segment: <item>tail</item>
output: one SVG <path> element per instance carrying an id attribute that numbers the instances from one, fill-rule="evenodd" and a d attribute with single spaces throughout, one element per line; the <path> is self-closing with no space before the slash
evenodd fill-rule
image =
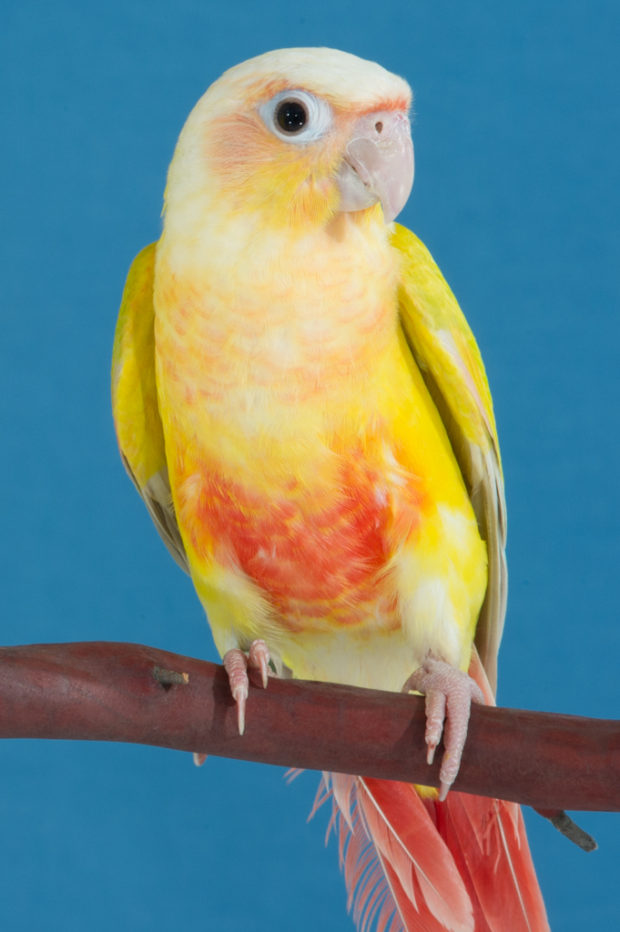
<path id="1" fill-rule="evenodd" d="M 517 804 L 450 791 L 445 802 L 420 797 L 413 785 L 335 774 L 324 776 L 322 800 L 329 794 L 334 799 L 330 825 L 339 834 L 339 851 L 353 915 L 359 932 L 446 932 L 548 932 L 549 927 L 528 846 L 521 810 Z"/>
<path id="2" fill-rule="evenodd" d="M 550 932 L 546 913 L 529 850 L 522 813 L 518 804 L 450 791 L 445 802 L 438 802 L 436 794 L 423 796 L 410 784 L 335 774 L 325 774 L 315 808 L 331 796 L 333 807 L 328 833 L 333 827 L 339 836 L 339 854 L 358 932 L 523 932 Z M 492 700 L 488 685 L 475 657 L 470 672 Z"/>

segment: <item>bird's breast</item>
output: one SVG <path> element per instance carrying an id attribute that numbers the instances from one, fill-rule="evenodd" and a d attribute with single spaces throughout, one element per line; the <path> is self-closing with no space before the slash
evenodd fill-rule
<path id="1" fill-rule="evenodd" d="M 171 484 L 177 516 L 195 580 L 217 588 L 220 580 L 248 579 L 266 598 L 279 626 L 291 631 L 333 628 L 388 630 L 401 625 L 396 577 L 403 544 L 415 548 L 417 537 L 444 561 L 439 506 L 472 511 L 446 435 L 398 324 L 395 260 L 387 248 L 351 250 L 338 243 L 330 253 L 320 242 L 310 258 L 291 247 L 265 270 L 260 262 L 245 264 L 241 273 L 223 259 L 218 269 L 198 269 L 162 249 L 158 259 L 155 294 L 157 383 Z"/>
<path id="2" fill-rule="evenodd" d="M 358 448 L 337 451 L 324 448 L 322 456 L 309 456 L 305 469 L 265 459 L 251 476 L 234 478 L 223 472 L 215 461 L 187 455 L 176 481 L 177 510 L 197 565 L 215 564 L 240 571 L 265 593 L 281 622 L 288 630 L 321 629 L 331 625 L 390 627 L 398 624 L 395 589 L 389 577 L 390 561 L 399 540 L 414 534 L 425 507 L 424 492 L 420 479 L 402 468 L 397 478 L 387 476 L 379 457 Z"/>

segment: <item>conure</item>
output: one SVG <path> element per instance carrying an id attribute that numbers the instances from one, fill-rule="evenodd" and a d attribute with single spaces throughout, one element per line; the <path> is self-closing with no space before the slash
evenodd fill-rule
<path id="1" fill-rule="evenodd" d="M 451 792 L 466 735 L 471 700 L 493 702 L 497 655 L 506 607 L 505 512 L 502 472 L 491 398 L 479 351 L 464 316 L 427 249 L 413 233 L 393 222 L 410 195 L 414 165 L 409 118 L 411 92 L 408 83 L 374 63 L 326 47 L 276 50 L 231 68 L 209 88 L 190 114 L 177 143 L 165 190 L 163 235 L 138 255 L 129 272 L 117 326 L 113 360 L 113 409 L 122 458 L 172 556 L 191 576 L 228 674 L 243 732 L 250 666 L 259 669 L 265 686 L 269 673 L 396 691 L 411 689 L 426 695 L 428 761 L 444 735 L 440 791 L 358 777 L 326 775 L 354 917 L 360 929 L 538 932 L 548 927 L 518 805 Z"/>

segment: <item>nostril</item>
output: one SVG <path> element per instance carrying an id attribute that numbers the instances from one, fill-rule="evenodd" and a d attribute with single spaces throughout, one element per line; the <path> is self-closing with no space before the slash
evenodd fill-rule
<path id="1" fill-rule="evenodd" d="M 378 120 L 375 124 L 375 128 L 377 132 L 377 133 L 381 133 L 383 129 L 383 122 Z"/>

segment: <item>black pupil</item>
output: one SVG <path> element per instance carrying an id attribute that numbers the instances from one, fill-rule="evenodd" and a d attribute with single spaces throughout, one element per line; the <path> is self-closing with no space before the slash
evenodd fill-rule
<path id="1" fill-rule="evenodd" d="M 276 113 L 277 123 L 281 130 L 288 133 L 294 133 L 303 128 L 307 121 L 308 116 L 306 109 L 303 104 L 295 100 L 288 100 L 281 103 L 278 107 Z"/>

